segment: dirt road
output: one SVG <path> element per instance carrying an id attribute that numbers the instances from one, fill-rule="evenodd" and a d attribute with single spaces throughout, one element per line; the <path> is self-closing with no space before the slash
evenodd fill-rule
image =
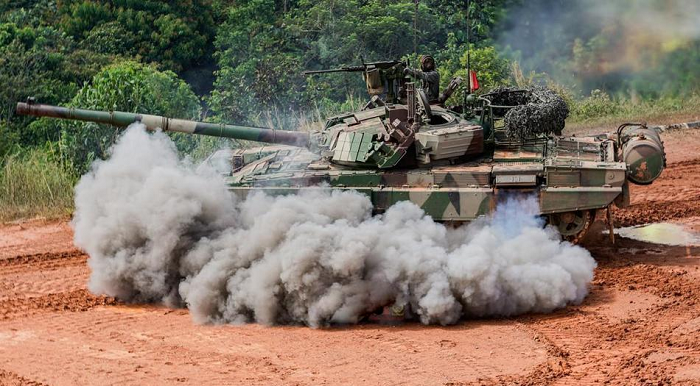
<path id="1" fill-rule="evenodd" d="M 428 327 L 417 324 L 390 326 L 369 324 L 316 330 L 305 327 L 205 326 L 193 324 L 187 311 L 121 304 L 113 299 L 91 295 L 85 288 L 89 273 L 86 256 L 72 246 L 72 233 L 66 222 L 33 222 L 0 226 L 0 384 L 21 385 L 188 384 L 367 385 L 566 384 L 700 384 L 700 248 L 691 246 L 665 246 L 620 238 L 614 248 L 600 232 L 602 223 L 585 243 L 599 263 L 589 297 L 581 304 L 547 315 L 527 315 L 514 318 L 466 321 L 454 327 Z M 633 187 L 633 207 L 615 212 L 621 226 L 656 221 L 678 222 L 700 232 L 700 132 L 678 132 L 665 135 L 669 167 L 652 187 Z"/>

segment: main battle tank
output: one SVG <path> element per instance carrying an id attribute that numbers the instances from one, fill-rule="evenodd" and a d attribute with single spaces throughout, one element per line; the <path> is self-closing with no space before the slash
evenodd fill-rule
<path id="1" fill-rule="evenodd" d="M 402 62 L 380 62 L 377 66 L 363 65 L 363 74 L 372 98 L 363 110 L 328 118 L 323 130 L 311 133 L 189 121 L 152 115 L 85 110 L 37 104 L 32 101 L 17 104 L 17 114 L 87 121 L 124 127 L 138 121 L 149 129 L 234 138 L 273 144 L 255 148 L 220 150 L 205 160 L 220 171 L 232 192 L 242 196 L 258 190 L 273 194 L 292 194 L 321 184 L 332 189 L 354 190 L 370 197 L 376 213 L 381 213 L 399 201 L 412 201 L 435 220 L 452 224 L 467 222 L 489 213 L 506 197 L 516 194 L 538 196 L 541 214 L 568 240 L 576 242 L 585 234 L 599 209 L 609 209 L 612 204 L 622 207 L 629 204 L 629 183 L 648 184 L 658 178 L 665 165 L 664 147 L 658 132 L 642 124 L 624 124 L 614 133 L 583 137 L 565 137 L 544 133 L 535 133 L 522 138 L 514 138 L 508 134 L 506 116 L 516 106 L 495 104 L 499 100 L 514 100 L 511 96 L 528 91 L 507 90 L 498 95 L 469 96 L 461 107 L 449 108 L 442 104 L 450 95 L 444 96 L 435 104 L 430 104 L 422 90 L 401 75 Z M 453 84 L 459 84 L 461 79 L 453 79 Z"/>

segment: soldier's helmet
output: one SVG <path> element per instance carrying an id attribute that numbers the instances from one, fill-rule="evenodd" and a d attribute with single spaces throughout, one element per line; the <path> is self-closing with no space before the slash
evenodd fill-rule
<path id="1" fill-rule="evenodd" d="M 429 55 L 423 55 L 421 59 L 421 70 L 425 72 L 428 71 L 434 71 L 435 69 L 435 61 L 433 57 Z"/>

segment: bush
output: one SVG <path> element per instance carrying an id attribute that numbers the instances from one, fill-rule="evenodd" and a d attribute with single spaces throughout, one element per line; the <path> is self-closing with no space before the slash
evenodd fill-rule
<path id="1" fill-rule="evenodd" d="M 590 96 L 579 101 L 573 104 L 572 109 L 572 115 L 579 119 L 588 119 L 620 114 L 621 108 L 620 104 L 613 100 L 608 94 L 600 90 L 596 89 L 592 91 Z"/>
<path id="2" fill-rule="evenodd" d="M 92 82 L 82 88 L 72 100 L 71 105 L 80 108 L 109 111 L 114 110 L 145 113 L 187 119 L 198 119 L 200 112 L 200 101 L 187 84 L 170 71 L 158 71 L 155 67 L 131 61 L 125 61 L 108 67 L 93 77 Z M 72 165 L 79 174 L 86 172 L 94 159 L 106 158 L 108 150 L 118 136 L 118 130 L 91 123 L 63 121 L 57 124 L 62 128 L 59 144 L 65 160 Z M 197 146 L 198 139 L 191 135 L 174 135 L 179 150 L 187 152 Z"/>

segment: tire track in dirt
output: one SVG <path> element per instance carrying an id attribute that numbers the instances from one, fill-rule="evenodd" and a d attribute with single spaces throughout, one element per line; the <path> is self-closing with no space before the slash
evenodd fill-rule
<path id="1" fill-rule="evenodd" d="M 0 225 L 0 259 L 22 255 L 29 255 L 41 253 L 56 253 L 74 250 L 72 230 L 67 222 L 63 221 L 53 221 L 49 222 L 42 220 L 34 220 L 15 224 Z"/>
<path id="2" fill-rule="evenodd" d="M 0 304 L 6 300 L 38 297 L 67 292 L 72 292 L 84 288 L 89 276 L 89 270 L 86 265 L 87 255 L 76 250 L 66 252 L 52 253 L 42 253 L 30 255 L 22 255 L 8 258 L 0 259 Z"/>
<path id="3" fill-rule="evenodd" d="M 624 227 L 700 216 L 700 170 L 700 158 L 693 159 L 670 163 L 659 178 L 652 185 L 644 186 L 631 185 L 632 206 L 625 208 L 613 207 L 616 227 Z"/>
<path id="4" fill-rule="evenodd" d="M 700 216 L 700 207 L 697 206 L 700 201 L 700 193 L 691 199 L 679 201 L 659 202 L 654 202 L 639 204 L 623 209 L 613 209 L 616 227 L 625 227 L 680 219 Z"/>
<path id="5" fill-rule="evenodd" d="M 60 318 L 48 313 L 34 315 L 27 319 L 32 324 L 29 328 L 16 321 L 2 324 L 4 328 L 14 332 L 13 336 L 0 342 L 4 347 L 22 346 L 27 350 L 39 352 L 48 359 L 45 365 L 30 363 L 24 365 L 24 371 L 31 374 L 40 373 L 49 379 L 60 379 L 59 384 L 75 384 L 78 379 L 88 380 L 92 384 L 108 384 L 123 385 L 177 383 L 202 384 L 201 375 L 205 376 L 206 384 L 232 384 L 231 379 L 248 380 L 234 384 L 284 384 L 294 369 L 269 351 L 256 349 L 254 343 L 246 352 L 235 345 L 235 335 L 214 326 L 200 327 L 192 324 L 187 315 L 180 315 L 158 307 L 118 306 L 94 309 L 87 318 L 82 314 L 64 314 Z M 8 357 L 0 353 L 0 360 Z M 55 375 L 59 368 L 63 375 Z"/>
<path id="6" fill-rule="evenodd" d="M 55 253 L 50 252 L 25 255 L 21 255 L 0 259 L 0 274 L 5 274 L 15 272 L 12 270 L 42 270 L 58 268 L 70 265 L 79 266 L 84 265 L 88 257 L 84 252 L 75 249 L 70 251 Z"/>
<path id="7" fill-rule="evenodd" d="M 419 379 L 427 368 L 435 368 L 434 375 L 436 379 L 460 378 L 473 380 L 492 377 L 500 374 L 517 372 L 537 365 L 544 360 L 545 354 L 541 343 L 528 340 L 528 336 L 510 323 L 497 320 L 476 321 L 470 326 L 441 327 L 437 326 L 424 326 L 417 323 L 407 323 L 382 332 L 371 332 L 360 334 L 363 338 L 361 346 L 368 351 L 385 353 L 390 358 L 406 358 L 398 363 L 388 363 L 388 365 L 399 368 L 401 375 L 407 379 Z M 511 360 L 494 361 L 490 358 L 507 358 Z M 479 330 L 488 330 L 489 334 L 481 335 Z M 434 361 L 440 362 L 439 369 L 435 365 Z M 338 362 L 338 367 L 346 364 Z M 503 342 L 508 342 L 506 347 Z"/>
<path id="8" fill-rule="evenodd" d="M 60 293 L 50 294 L 42 296 L 10 299 L 0 301 L 0 320 L 5 320 L 25 317 L 42 312 L 84 312 L 98 306 L 112 305 L 119 304 L 114 298 L 103 296 L 96 296 L 91 294 L 85 289 L 80 289 L 75 291 Z"/>
<path id="9" fill-rule="evenodd" d="M 7 386 L 46 386 L 46 384 L 39 382 L 30 380 L 26 378 L 20 376 L 12 372 L 0 369 L 0 385 Z"/>
<path id="10" fill-rule="evenodd" d="M 67 383 L 87 374 L 94 384 L 106 379 L 126 384 L 146 384 L 180 379 L 187 384 L 370 384 L 388 385 L 411 379 L 423 385 L 440 385 L 452 378 L 473 379 L 526 370 L 544 359 L 544 350 L 506 322 L 496 321 L 452 328 L 429 327 L 413 324 L 392 327 L 365 325 L 316 330 L 305 327 L 221 326 L 194 326 L 186 312 L 150 306 L 113 306 L 96 308 L 86 313 L 38 314 L 27 318 L 0 322 L 0 330 L 13 331 L 13 336 L 0 340 L 0 366 L 10 353 L 3 354 L 3 349 L 21 346 L 25 357 L 28 352 L 38 352 L 47 358 L 51 368 L 41 368 L 39 364 L 27 363 L 11 370 L 25 374 L 41 374 L 49 380 L 62 379 Z M 516 358 L 522 351 L 539 352 L 525 362 Z M 64 368 L 61 376 L 57 378 L 53 369 Z M 497 352 L 489 356 L 489 349 Z M 106 371 L 112 372 L 107 379 Z M 406 353 L 407 349 L 418 351 Z"/>
<path id="11" fill-rule="evenodd" d="M 6 276 L 0 275 L 0 301 L 15 298 L 26 298 L 42 296 L 52 294 L 70 292 L 85 288 L 85 284 L 88 280 L 89 276 L 89 271 L 86 267 L 76 266 L 69 266 L 67 267 L 51 270 L 44 272 L 40 271 L 36 271 L 14 274 Z"/>
<path id="12" fill-rule="evenodd" d="M 582 305 L 548 315 L 539 315 L 516 318 L 516 323 L 532 335 L 532 339 L 545 342 L 549 360 L 525 375 L 503 377 L 482 381 L 482 385 L 507 384 L 525 385 L 562 384 L 590 385 L 597 384 L 628 384 L 671 385 L 686 382 L 673 376 L 685 368 L 700 368 L 700 306 L 700 283 L 690 274 L 697 269 L 700 249 L 694 248 L 689 253 L 687 248 L 651 245 L 662 252 L 656 254 L 630 253 L 630 251 L 643 250 L 652 244 L 622 239 L 618 248 L 603 247 L 591 248 L 599 263 L 591 293 Z M 623 293 L 645 293 L 657 300 L 652 303 L 620 314 L 625 316 L 620 318 L 601 311 L 597 303 L 609 303 L 618 308 L 625 305 L 614 299 L 607 299 L 606 292 L 618 297 Z M 698 381 L 691 373 L 688 384 Z"/>

